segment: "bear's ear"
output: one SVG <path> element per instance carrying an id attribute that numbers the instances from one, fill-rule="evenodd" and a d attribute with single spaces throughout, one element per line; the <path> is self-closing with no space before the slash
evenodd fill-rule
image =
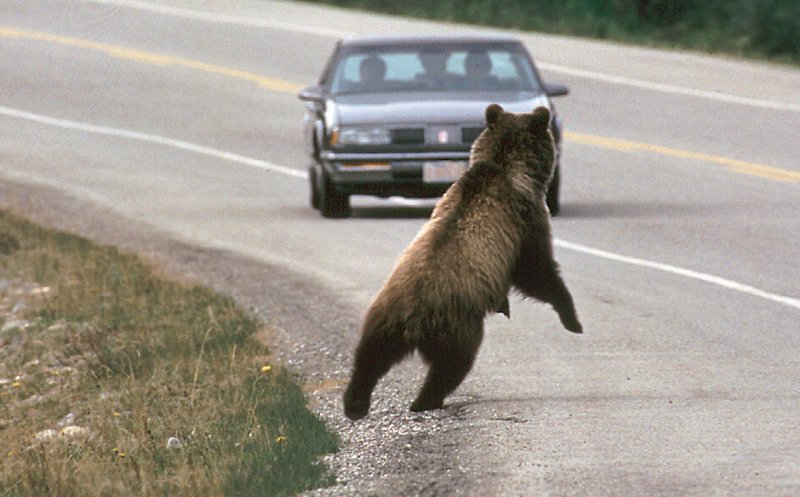
<path id="1" fill-rule="evenodd" d="M 487 126 L 490 128 L 494 127 L 498 120 L 504 111 L 500 105 L 496 104 L 492 104 L 487 107 L 485 114 Z"/>
<path id="2" fill-rule="evenodd" d="M 550 114 L 549 110 L 545 107 L 540 106 L 535 109 L 531 115 L 530 120 L 530 125 L 532 130 L 536 131 L 540 131 L 545 130 L 549 126 L 550 118 Z"/>

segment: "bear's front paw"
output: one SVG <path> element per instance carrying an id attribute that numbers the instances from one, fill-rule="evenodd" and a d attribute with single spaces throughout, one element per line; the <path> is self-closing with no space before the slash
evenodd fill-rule
<path id="1" fill-rule="evenodd" d="M 559 316 L 563 326 L 569 331 L 578 334 L 582 334 L 583 330 L 582 326 L 575 314 L 570 314 L 566 315 L 561 315 Z"/>

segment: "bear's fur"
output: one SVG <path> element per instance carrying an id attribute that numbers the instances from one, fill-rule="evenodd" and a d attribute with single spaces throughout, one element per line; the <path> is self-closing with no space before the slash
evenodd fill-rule
<path id="1" fill-rule="evenodd" d="M 511 114 L 494 103 L 486 109 L 487 127 L 474 144 L 470 156 L 470 166 L 461 178 L 451 186 L 435 207 L 431 217 L 399 259 L 392 273 L 367 312 L 360 342 L 356 349 L 353 373 L 344 397 L 345 414 L 352 419 L 362 418 L 369 410 L 371 394 L 378 381 L 394 365 L 416 349 L 430 366 L 424 385 L 411 406 L 412 412 L 441 408 L 445 397 L 458 387 L 472 367 L 483 335 L 483 320 L 487 313 L 507 311 L 507 296 L 512 286 L 525 295 L 551 304 L 568 330 L 581 334 L 582 329 L 575 312 L 572 298 L 559 274 L 557 264 L 553 259 L 549 216 L 544 195 L 553 172 L 555 153 L 553 138 L 549 129 L 550 113 L 542 106 L 530 114 Z"/>

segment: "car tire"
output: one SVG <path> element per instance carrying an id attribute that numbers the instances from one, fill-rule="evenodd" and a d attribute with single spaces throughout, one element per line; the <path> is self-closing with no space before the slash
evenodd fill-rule
<path id="1" fill-rule="evenodd" d="M 309 187 L 309 199 L 310 205 L 313 209 L 318 210 L 320 205 L 319 192 L 317 186 L 317 170 L 316 166 L 310 166 L 308 171 Z"/>
<path id="2" fill-rule="evenodd" d="M 560 168 L 557 162 L 554 172 L 553 177 L 550 182 L 546 196 L 546 203 L 552 217 L 558 215 L 560 208 Z"/>
<path id="3" fill-rule="evenodd" d="M 323 171 L 318 170 L 315 174 L 317 188 L 319 210 L 323 217 L 330 218 L 345 218 L 350 216 L 350 206 L 349 195 L 340 193 L 336 191 L 334 185 Z"/>

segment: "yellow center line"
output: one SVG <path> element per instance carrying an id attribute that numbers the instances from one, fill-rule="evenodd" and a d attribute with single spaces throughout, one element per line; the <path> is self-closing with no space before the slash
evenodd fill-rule
<path id="1" fill-rule="evenodd" d="M 161 66 L 176 66 L 251 82 L 270 91 L 297 95 L 303 85 L 279 79 L 271 78 L 250 72 L 189 59 L 133 49 L 124 47 L 40 32 L 23 30 L 0 26 L 0 37 L 41 41 L 89 50 L 99 51 L 109 56 L 131 60 L 142 63 Z M 786 182 L 800 182 L 800 172 L 771 166 L 702 153 L 666 147 L 652 144 L 618 139 L 570 131 L 566 131 L 563 136 L 567 142 L 626 153 L 645 152 L 664 156 L 694 160 L 723 166 L 734 172 Z"/>
<path id="2" fill-rule="evenodd" d="M 787 182 L 800 182 L 800 172 L 771 166 L 702 153 L 644 143 L 604 137 L 588 134 L 569 131 L 565 131 L 564 137 L 568 142 L 627 153 L 639 151 L 677 158 L 688 159 L 725 166 L 730 170 L 739 173 Z"/>
<path id="3" fill-rule="evenodd" d="M 66 37 L 47 33 L 22 30 L 0 26 L 0 37 L 40 41 L 101 52 L 112 57 L 127 59 L 142 63 L 161 66 L 177 66 L 252 82 L 269 90 L 288 93 L 297 93 L 302 87 L 301 85 L 277 79 L 267 77 L 254 73 L 179 57 L 165 55 L 86 40 Z"/>

